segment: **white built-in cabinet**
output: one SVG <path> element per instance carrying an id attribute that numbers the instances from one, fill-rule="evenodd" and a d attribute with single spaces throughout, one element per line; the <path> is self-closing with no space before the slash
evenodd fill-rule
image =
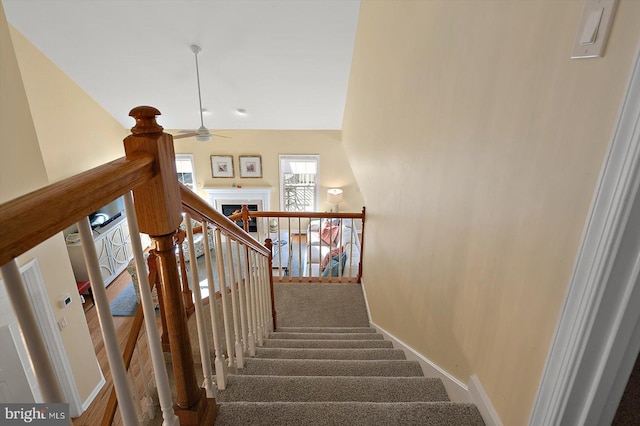
<path id="1" fill-rule="evenodd" d="M 128 265 L 133 256 L 128 224 L 124 213 L 122 216 L 102 229 L 93 230 L 94 242 L 105 287 L 112 282 Z M 85 281 L 89 280 L 88 273 L 82 251 L 82 242 L 67 243 L 67 248 L 76 280 L 77 281 Z"/>

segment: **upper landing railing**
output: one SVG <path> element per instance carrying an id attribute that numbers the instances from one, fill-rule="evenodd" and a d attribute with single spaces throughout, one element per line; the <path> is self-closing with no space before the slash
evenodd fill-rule
<path id="1" fill-rule="evenodd" d="M 365 219 L 365 208 L 359 213 L 250 211 L 244 204 L 240 212 L 228 217 L 247 231 L 251 231 L 272 250 L 272 259 L 273 281 L 280 282 L 360 283 L 362 275 L 363 243 Z"/>
<path id="2" fill-rule="evenodd" d="M 218 272 L 218 289 L 215 288 L 209 238 L 204 238 L 207 275 L 211 296 L 219 290 L 223 301 L 226 353 L 222 352 L 220 340 L 214 332 L 216 385 L 224 388 L 224 371 L 231 366 L 241 369 L 243 353 L 255 354 L 255 348 L 273 327 L 273 312 L 270 250 L 180 185 L 177 181 L 173 140 L 154 120 L 159 111 L 151 107 L 136 107 L 129 113 L 137 122 L 124 142 L 126 156 L 70 178 L 35 191 L 0 205 L 0 266 L 9 299 L 16 313 L 44 402 L 66 402 L 60 387 L 20 273 L 16 258 L 22 254 L 72 225 L 77 223 L 123 424 L 137 424 L 138 420 L 104 285 L 89 223 L 88 215 L 120 196 L 124 195 L 151 359 L 165 424 L 214 424 L 216 401 L 209 397 L 212 384 L 212 369 L 205 371 L 206 389 L 200 387 L 196 380 L 180 274 L 175 254 L 179 251 L 176 241 L 185 212 L 190 256 L 194 256 L 192 221 L 199 221 L 207 236 L 213 232 Z M 157 266 L 164 326 L 171 352 L 176 398 L 172 400 L 159 332 L 155 323 L 155 312 L 139 233 L 149 234 Z M 229 335 L 230 321 L 225 296 L 231 291 L 235 339 Z M 200 326 L 203 320 L 199 285 L 195 285 L 196 301 L 195 311 Z M 229 264 L 225 275 L 223 239 L 226 244 L 227 259 L 235 252 L 238 262 Z M 216 304 L 214 296 L 209 303 L 213 322 Z"/>

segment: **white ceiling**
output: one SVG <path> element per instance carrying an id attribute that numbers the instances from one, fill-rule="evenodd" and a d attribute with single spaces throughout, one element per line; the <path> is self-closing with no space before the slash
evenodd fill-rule
<path id="1" fill-rule="evenodd" d="M 153 105 L 163 113 L 158 122 L 168 129 L 196 129 L 200 124 L 194 56 L 189 46 L 200 44 L 199 64 L 203 107 L 213 113 L 204 118 L 205 126 L 215 129 L 341 129 L 342 120 L 360 4 L 359 0 L 94 0 L 2 0 L 8 21 L 122 124 L 127 129 L 134 124 L 128 113 L 133 106 Z M 235 113 L 239 107 L 247 110 L 245 117 Z"/>

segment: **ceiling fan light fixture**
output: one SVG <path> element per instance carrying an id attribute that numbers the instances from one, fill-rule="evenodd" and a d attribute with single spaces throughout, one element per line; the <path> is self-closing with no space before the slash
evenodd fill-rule
<path id="1" fill-rule="evenodd" d="M 210 132 L 206 127 L 202 126 L 201 125 L 196 132 L 196 140 L 199 142 L 207 142 L 211 140 L 212 136 Z"/>

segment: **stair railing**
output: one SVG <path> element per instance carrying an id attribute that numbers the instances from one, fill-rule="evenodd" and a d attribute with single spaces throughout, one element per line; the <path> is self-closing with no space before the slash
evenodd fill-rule
<path id="1" fill-rule="evenodd" d="M 214 382 L 218 389 L 225 389 L 227 369 L 243 369 L 245 356 L 255 356 L 257 346 L 261 345 L 268 332 L 274 330 L 272 308 L 267 308 L 266 302 L 272 298 L 269 284 L 267 280 L 271 251 L 183 185 L 181 191 L 182 204 L 185 214 L 185 225 L 190 258 L 191 284 L 195 300 L 194 304 L 205 388 L 210 389 Z M 203 298 L 200 289 L 198 266 L 194 241 L 194 226 L 198 223 L 203 234 L 202 243 L 209 298 Z M 208 302 L 212 329 L 214 361 L 212 367 L 205 322 L 204 306 Z"/>
<path id="2" fill-rule="evenodd" d="M 249 211 L 246 205 L 243 205 L 240 213 L 229 216 L 229 220 L 240 222 L 246 230 L 250 220 L 255 220 L 257 227 L 257 239 L 265 241 L 266 246 L 272 248 L 272 280 L 276 282 L 321 282 L 346 283 L 361 282 L 365 223 L 366 211 L 364 206 L 361 213 L 300 212 Z M 291 265 L 294 258 L 298 260 L 297 265 Z"/>
<path id="3" fill-rule="evenodd" d="M 122 419 L 125 424 L 139 424 L 101 273 L 88 216 L 110 201 L 124 195 L 140 286 L 147 336 L 165 425 L 181 425 L 212 424 L 216 413 L 215 400 L 206 397 L 205 389 L 199 387 L 196 380 L 173 238 L 182 219 L 180 189 L 177 181 L 172 137 L 164 133 L 154 118 L 160 112 L 150 107 L 133 108 L 130 114 L 136 121 L 131 134 L 124 141 L 126 157 L 108 163 L 32 192 L 0 205 L 0 224 L 4 232 L 0 236 L 0 269 L 19 324 L 44 402 L 60 403 L 64 399 L 18 269 L 17 257 L 77 222 L 97 313 Z M 162 310 L 165 314 L 174 373 L 176 400 L 172 401 L 152 303 L 149 285 L 145 270 L 139 232 L 150 235 L 158 260 L 158 269 L 162 284 Z"/>

